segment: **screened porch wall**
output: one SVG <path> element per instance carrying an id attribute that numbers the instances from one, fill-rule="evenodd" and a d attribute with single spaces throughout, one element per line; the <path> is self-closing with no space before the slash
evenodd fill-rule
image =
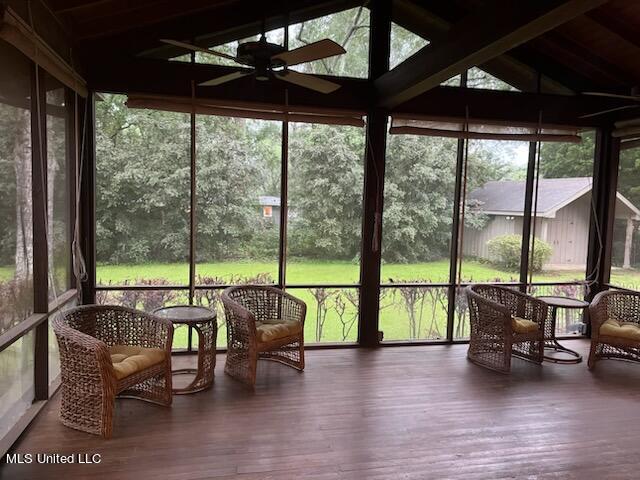
<path id="1" fill-rule="evenodd" d="M 53 316 L 76 303 L 75 282 L 71 260 L 71 241 L 75 214 L 76 136 L 74 127 L 76 115 L 83 102 L 75 93 L 4 40 L 0 40 L 0 128 L 0 277 L 0 456 L 5 452 L 58 386 L 60 372 L 56 341 L 50 326 Z"/>

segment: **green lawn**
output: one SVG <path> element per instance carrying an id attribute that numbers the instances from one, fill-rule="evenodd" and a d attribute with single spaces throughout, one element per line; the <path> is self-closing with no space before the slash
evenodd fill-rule
<path id="1" fill-rule="evenodd" d="M 357 283 L 359 278 L 359 266 L 355 263 L 340 261 L 289 261 L 286 280 L 290 284 L 336 284 Z M 100 284 L 121 284 L 127 281 L 131 282 L 141 278 L 149 279 L 164 278 L 171 284 L 188 284 L 188 264 L 176 264 L 117 265 L 113 266 L 99 265 L 97 269 L 97 278 Z M 449 279 L 449 261 L 444 260 L 431 262 L 412 264 L 382 264 L 382 283 L 403 282 L 416 280 L 437 283 L 446 283 Z M 218 278 L 228 281 L 235 277 L 250 278 L 262 273 L 269 273 L 273 278 L 277 278 L 277 262 L 222 262 L 201 264 L 196 266 L 196 274 L 203 277 Z M 472 261 L 464 261 L 462 268 L 463 281 L 518 281 L 518 273 L 500 270 L 488 264 Z M 584 280 L 585 275 L 583 271 L 560 270 L 539 273 L 534 275 L 534 282 L 561 282 L 579 280 Z M 622 282 L 626 284 L 640 283 L 640 272 L 633 270 L 613 270 L 612 275 L 612 282 Z M 0 279 L 2 279 L 2 269 L 0 269 Z"/>
<path id="2" fill-rule="evenodd" d="M 436 287 L 416 289 L 403 289 L 394 287 L 382 289 L 380 322 L 386 340 L 402 340 L 412 338 L 440 338 L 446 334 L 447 289 Z M 307 342 L 355 341 L 357 333 L 357 289 L 325 289 L 319 288 L 291 289 L 291 293 L 303 299 L 308 306 L 305 334 Z M 171 285 L 184 285 L 188 283 L 188 266 L 184 264 L 148 264 L 136 265 L 97 266 L 97 277 L 100 284 L 120 285 L 145 280 L 162 279 Z M 287 284 L 354 284 L 358 282 L 359 266 L 353 262 L 290 261 L 287 273 Z M 196 271 L 205 283 L 242 283 L 261 274 L 268 274 L 277 279 L 277 264 L 273 262 L 224 262 L 199 264 Z M 382 283 L 414 282 L 447 283 L 449 274 L 448 260 L 408 265 L 402 264 L 383 264 L 382 269 Z M 187 302 L 186 291 L 172 292 L 170 297 L 152 297 L 149 293 L 116 292 L 103 293 L 102 302 L 117 303 L 131 302 L 131 294 L 136 296 L 134 301 L 139 309 L 152 304 L 178 304 Z M 463 281 L 516 281 L 517 274 L 496 269 L 487 264 L 466 260 L 462 266 Z M 562 282 L 584 279 L 584 271 L 553 271 L 535 275 L 534 282 Z M 615 269 L 612 273 L 612 283 L 635 288 L 640 287 L 640 271 Z M 456 335 L 463 337 L 468 334 L 464 304 L 460 304 L 456 310 Z M 176 346 L 186 345 L 186 329 L 177 329 L 176 334 Z M 9 280 L 12 275 L 12 269 L 0 267 L 0 280 Z M 560 293 L 552 287 L 539 288 L 538 293 Z M 218 345 L 224 344 L 225 337 L 224 325 L 218 335 Z M 223 317 L 219 302 L 212 298 L 219 313 L 219 318 Z M 215 291 L 209 291 L 209 296 L 215 296 Z M 318 324 L 323 325 L 319 332 Z M 209 302 L 203 299 L 205 306 Z"/>
<path id="3" fill-rule="evenodd" d="M 387 288 L 382 290 L 380 324 L 386 340 L 403 340 L 411 338 L 426 338 L 437 339 L 446 336 L 447 288 L 404 289 Z M 306 301 L 308 308 L 305 336 L 308 342 L 318 341 L 318 323 L 322 324 L 319 341 L 355 341 L 357 334 L 357 289 L 291 289 L 291 293 Z M 287 273 L 287 284 L 349 284 L 358 282 L 359 266 L 353 262 L 290 261 Z M 103 283 L 121 284 L 126 281 L 133 282 L 138 278 L 163 278 L 172 284 L 187 284 L 188 268 L 186 264 L 153 264 L 142 266 L 134 265 L 98 266 L 98 279 Z M 214 279 L 220 283 L 241 282 L 266 272 L 277 279 L 277 264 L 273 262 L 224 262 L 197 265 L 196 273 L 210 282 Z M 413 282 L 447 283 L 449 275 L 449 263 L 445 260 L 415 264 L 384 264 L 382 268 L 382 283 Z M 487 264 L 468 260 L 462 265 L 463 281 L 517 281 L 517 274 L 496 269 Z M 553 271 L 535 275 L 534 282 L 562 282 L 584 279 L 584 271 Z M 455 335 L 462 337 L 469 335 L 464 303 L 456 310 Z M 612 276 L 613 280 L 626 284 L 640 284 L 640 272 L 615 271 Z M 176 331 L 176 345 L 186 344 L 186 329 Z M 539 294 L 561 293 L 551 287 L 539 288 Z M 181 293 L 169 303 L 181 303 L 186 301 L 186 295 Z M 219 333 L 219 344 L 224 344 L 225 332 L 223 328 Z M 322 294 L 329 296 L 323 301 L 317 301 Z M 223 317 L 218 303 L 219 318 Z M 571 317 L 565 321 L 571 323 Z"/>

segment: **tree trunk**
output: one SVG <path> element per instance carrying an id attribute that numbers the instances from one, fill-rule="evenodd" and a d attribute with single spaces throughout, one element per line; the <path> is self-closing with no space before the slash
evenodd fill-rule
<path id="1" fill-rule="evenodd" d="M 16 241 L 15 264 L 15 278 L 18 283 L 24 283 L 31 280 L 33 269 L 33 219 L 32 196 L 32 156 L 30 128 L 30 115 L 28 110 L 20 109 L 17 113 L 16 118 L 18 125 L 13 150 L 16 180 Z"/>

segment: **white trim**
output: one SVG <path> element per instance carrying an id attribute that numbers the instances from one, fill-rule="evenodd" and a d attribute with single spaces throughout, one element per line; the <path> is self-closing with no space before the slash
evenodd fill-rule
<path id="1" fill-rule="evenodd" d="M 496 211 L 482 210 L 480 205 L 478 211 L 483 214 L 489 215 L 504 216 L 508 216 L 523 217 L 525 212 L 521 211 Z M 555 218 L 556 211 L 553 209 L 552 213 L 540 212 L 537 213 L 537 218 Z"/>
<path id="2" fill-rule="evenodd" d="M 616 192 L 616 196 L 617 200 L 618 200 L 630 209 L 635 215 L 632 220 L 640 220 L 640 209 L 639 209 L 633 205 L 630 201 L 619 192 Z"/>

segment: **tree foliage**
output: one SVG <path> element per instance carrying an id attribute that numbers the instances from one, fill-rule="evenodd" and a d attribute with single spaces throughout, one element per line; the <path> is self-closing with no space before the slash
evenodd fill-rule
<path id="1" fill-rule="evenodd" d="M 315 258 L 354 259 L 359 255 L 362 204 L 364 136 L 362 129 L 351 127 L 334 127 L 323 125 L 303 125 L 297 124 L 292 127 L 289 158 L 290 162 L 290 206 L 292 213 L 290 224 L 290 252 L 294 255 Z"/>

